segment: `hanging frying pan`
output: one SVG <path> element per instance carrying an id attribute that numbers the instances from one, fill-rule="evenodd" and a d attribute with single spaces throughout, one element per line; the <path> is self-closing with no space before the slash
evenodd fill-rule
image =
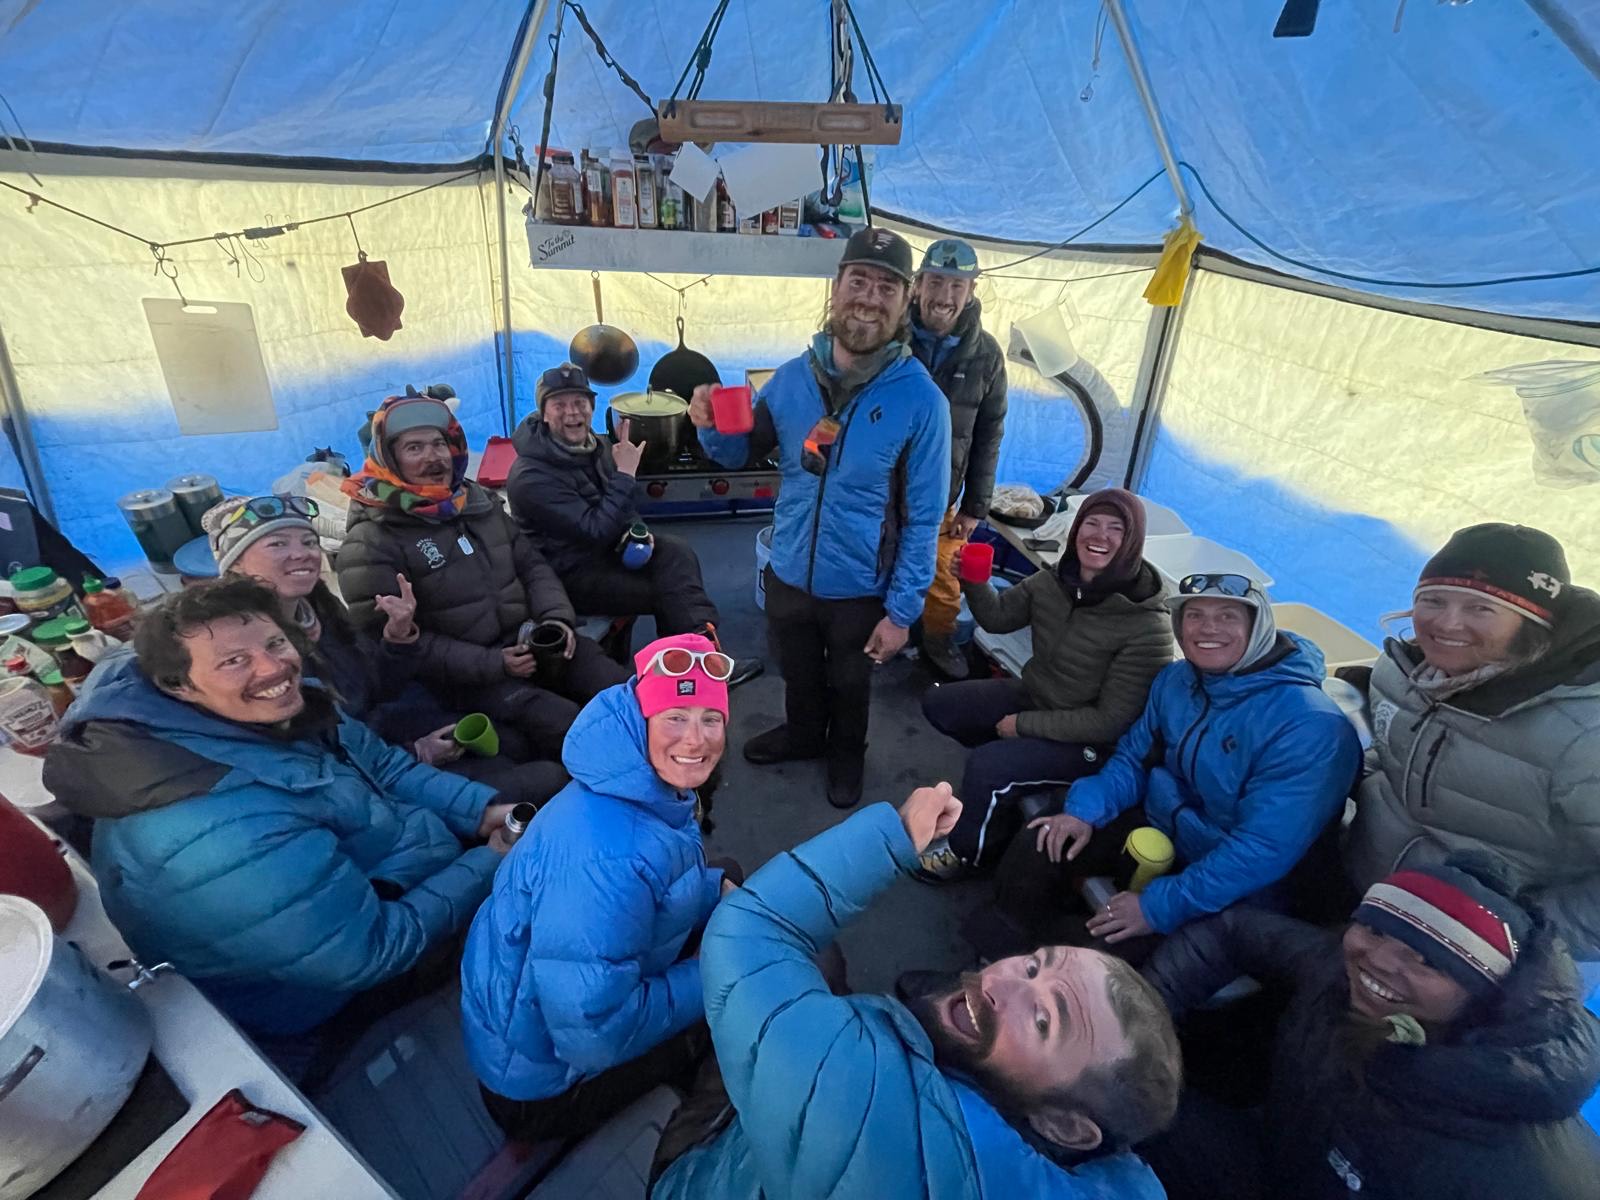
<path id="1" fill-rule="evenodd" d="M 684 341 L 685 320 L 680 315 L 676 321 L 679 338 L 678 346 L 662 357 L 652 369 L 648 385 L 650 391 L 671 391 L 687 401 L 691 400 L 695 387 L 704 384 L 719 384 L 721 380 L 715 366 L 705 355 L 687 348 Z"/>
<path id="2" fill-rule="evenodd" d="M 639 366 L 639 352 L 633 338 L 621 329 L 604 323 L 599 272 L 591 272 L 595 301 L 596 323 L 579 331 L 569 345 L 569 360 L 584 370 L 591 384 L 612 385 L 621 383 L 633 376 Z"/>

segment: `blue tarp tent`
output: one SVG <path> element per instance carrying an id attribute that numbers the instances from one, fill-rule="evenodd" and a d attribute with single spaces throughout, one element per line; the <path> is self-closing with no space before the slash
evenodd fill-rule
<path id="1" fill-rule="evenodd" d="M 1279 598 L 1309 600 L 1373 637 L 1379 613 L 1402 606 L 1424 553 L 1457 525 L 1491 517 L 1541 524 L 1565 540 L 1580 578 L 1600 578 L 1592 488 L 1555 489 L 1536 475 L 1518 393 L 1477 379 L 1485 371 L 1549 359 L 1600 361 L 1600 185 L 1592 132 L 1600 126 L 1600 14 L 1575 0 L 1408 6 L 1397 32 L 1390 6 L 1327 4 L 1312 37 L 1273 39 L 1274 6 L 1239 0 L 1130 0 L 1124 5 L 1205 243 L 1183 306 L 1153 311 L 1139 296 L 1178 206 L 1122 48 L 1097 3 L 865 2 L 855 6 L 873 58 L 907 119 L 901 144 L 877 152 L 872 205 L 921 242 L 944 230 L 973 235 L 992 274 L 981 293 L 994 332 L 1054 309 L 1105 405 L 1109 447 L 1097 480 L 1131 478 L 1206 534 L 1246 550 L 1276 578 Z M 557 5 L 486 0 L 439 4 L 262 0 L 221 9 L 189 0 L 100 5 L 87 0 L 0 0 L 0 179 L 19 189 L 0 202 L 0 372 L 23 460 L 71 537 L 111 563 L 135 558 L 115 496 L 197 468 L 237 490 L 260 489 L 320 444 L 356 451 L 353 429 L 371 406 L 406 383 L 452 382 L 475 442 L 530 406 L 529 373 L 553 361 L 594 309 L 585 271 L 527 271 L 519 183 L 496 189 L 484 158 L 501 107 L 524 147 L 536 144 Z M 798 351 L 821 303 L 822 282 L 765 279 L 755 269 L 692 288 L 693 276 L 607 275 L 606 309 L 652 353 L 672 344 L 677 315 L 724 367 L 772 365 Z M 716 41 L 703 96 L 822 99 L 829 84 L 829 6 L 821 0 L 733 0 Z M 156 355 L 148 300 L 170 300 L 248 306 L 268 392 L 245 416 L 185 413 Z M 714 6 L 594 0 L 583 9 L 611 53 L 655 98 L 670 94 Z M 572 148 L 620 145 L 646 107 L 603 65 L 568 13 L 550 142 Z M 1019 365 L 1002 477 L 1047 488 L 1076 460 L 1083 432 L 1058 385 Z M 387 344 L 362 339 L 344 313 L 340 272 L 359 248 L 388 264 L 407 301 L 405 327 Z M 498 214 L 509 211 L 514 398 L 502 376 Z M 300 229 L 261 241 L 211 240 L 212 233 L 302 221 Z M 164 255 L 177 286 L 157 272 L 149 243 L 194 240 Z M 1016 264 L 1105 216 L 1082 240 Z M 20 465 L 0 453 L 0 483 L 21 478 Z M 479 172 L 415 196 L 406 193 L 466 171 Z"/>

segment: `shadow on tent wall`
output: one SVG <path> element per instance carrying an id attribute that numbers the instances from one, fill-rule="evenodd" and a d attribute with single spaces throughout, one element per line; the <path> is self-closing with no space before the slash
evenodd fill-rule
<path id="1" fill-rule="evenodd" d="M 1178 511 L 1194 532 L 1245 553 L 1281 582 L 1272 589 L 1272 599 L 1312 604 L 1380 645 L 1384 635 L 1378 616 L 1407 607 L 1420 569 L 1434 548 L 1421 546 L 1388 522 L 1367 515 L 1330 509 L 1269 479 L 1252 476 L 1209 457 L 1204 448 L 1162 430 L 1156 440 L 1140 492 Z"/>

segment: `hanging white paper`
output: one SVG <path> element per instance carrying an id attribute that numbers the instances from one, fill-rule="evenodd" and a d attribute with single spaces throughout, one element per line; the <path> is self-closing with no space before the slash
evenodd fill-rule
<path id="1" fill-rule="evenodd" d="M 822 182 L 818 147 L 813 145 L 751 143 L 731 147 L 716 157 L 728 192 L 740 216 L 753 215 L 784 203 L 794 201 L 819 188 Z"/>
<path id="2" fill-rule="evenodd" d="M 718 175 L 718 163 L 693 143 L 685 143 L 675 157 L 669 172 L 670 181 L 683 190 L 686 195 L 698 202 L 704 202 L 715 185 Z"/>

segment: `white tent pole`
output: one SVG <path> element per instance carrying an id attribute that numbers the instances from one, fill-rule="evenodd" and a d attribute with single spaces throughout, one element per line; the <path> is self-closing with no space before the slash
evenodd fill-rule
<path id="1" fill-rule="evenodd" d="M 1176 161 L 1160 108 L 1155 96 L 1125 13 L 1123 0 L 1103 0 L 1118 36 L 1135 86 L 1146 115 L 1166 172 L 1178 200 L 1181 215 L 1192 215 L 1193 206 Z"/>
<path id="2" fill-rule="evenodd" d="M 3 413 L 33 502 L 41 515 L 52 524 L 56 523 L 53 505 L 29 422 L 21 401 L 21 394 L 3 334 L 0 329 L 0 409 Z"/>
<path id="3" fill-rule="evenodd" d="M 549 5 L 549 0 L 538 0 L 532 15 L 523 30 L 521 42 L 516 49 L 515 65 L 491 131 L 498 221 L 504 383 L 509 426 L 514 428 L 516 421 L 516 406 L 512 336 L 513 328 L 506 201 L 506 176 L 503 149 L 503 134 L 520 89 L 520 85 Z"/>

